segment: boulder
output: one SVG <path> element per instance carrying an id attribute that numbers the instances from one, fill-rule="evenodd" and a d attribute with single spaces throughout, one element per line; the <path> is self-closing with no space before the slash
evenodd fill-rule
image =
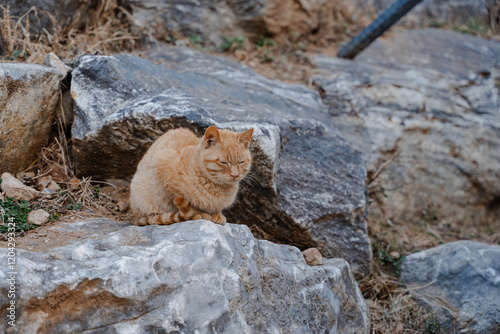
<path id="1" fill-rule="evenodd" d="M 318 15 L 322 1 L 316 0 L 302 0 L 298 1 L 288 0 L 272 0 L 230 1 L 202 2 L 191 0 L 182 2 L 167 0 L 158 1 L 148 0 L 129 0 L 133 16 L 137 23 L 148 28 L 157 36 L 165 36 L 172 32 L 180 32 L 185 36 L 197 35 L 202 37 L 203 41 L 207 41 L 218 46 L 224 41 L 224 37 L 233 37 L 242 32 L 256 38 L 262 35 L 271 35 L 279 37 L 289 37 L 292 32 L 303 34 L 309 33 L 318 27 L 319 21 Z"/>
<path id="2" fill-rule="evenodd" d="M 17 250 L 15 279 L 18 287 L 16 291 L 16 328 L 22 329 L 23 333 L 167 333 L 257 333 L 270 332 L 309 333 L 369 333 L 369 320 L 367 307 L 346 261 L 339 259 L 326 260 L 321 267 L 308 266 L 297 248 L 254 239 L 247 226 L 228 224 L 222 226 L 206 221 L 194 221 L 165 226 L 129 227 L 44 252 Z M 0 308 L 5 310 L 9 304 L 7 274 L 3 270 L 0 274 Z M 0 252 L 0 260 L 7 264 L 7 252 Z M 2 320 L 0 327 L 3 333 L 8 325 Z"/>
<path id="3" fill-rule="evenodd" d="M 356 273 L 367 272 L 371 258 L 370 244 L 366 226 L 366 171 L 358 152 L 351 149 L 332 124 L 317 93 L 301 85 L 284 84 L 263 78 L 250 70 L 224 58 L 207 55 L 192 49 L 164 47 L 147 55 L 163 65 L 129 55 L 105 57 L 99 56 L 83 56 L 73 73 L 72 94 L 75 100 L 75 120 L 72 133 L 79 174 L 106 179 L 130 179 L 134 173 L 138 162 L 153 141 L 167 130 L 181 126 L 189 128 L 201 135 L 206 127 L 213 124 L 237 130 L 253 127 L 255 139 L 252 148 L 254 163 L 251 174 L 243 184 L 238 201 L 227 213 L 230 222 L 257 224 L 275 241 L 290 243 L 304 249 L 317 246 L 325 257 L 342 257 L 348 260 Z"/>
<path id="4" fill-rule="evenodd" d="M 500 59 L 499 45 L 489 48 L 492 44 L 483 45 L 484 40 L 455 34 L 457 41 L 442 45 L 446 52 L 439 48 L 431 53 L 415 53 L 414 58 L 431 59 L 428 65 L 416 67 L 417 62 L 410 59 L 397 65 L 389 65 L 382 55 L 378 55 L 380 64 L 372 56 L 372 65 L 358 58 L 355 62 L 341 59 L 318 56 L 314 59 L 321 72 L 312 79 L 320 91 L 324 102 L 329 105 L 331 115 L 343 136 L 362 152 L 366 161 L 372 192 L 380 194 L 381 207 L 393 217 L 401 216 L 420 220 L 424 209 L 435 210 L 437 217 L 460 221 L 464 220 L 475 221 L 486 219 L 497 219 L 500 208 L 500 150 L 500 100 L 499 93 L 500 67 L 491 62 L 486 71 L 485 67 L 488 62 L 478 63 L 475 59 L 477 52 L 464 53 L 451 45 L 463 43 L 471 50 L 481 50 L 484 59 Z M 448 59 L 459 59 L 451 54 L 472 57 L 445 65 L 442 72 L 435 68 Z M 404 44 L 393 48 L 406 49 Z M 462 64 L 470 64 L 468 68 L 462 68 Z"/>
<path id="5" fill-rule="evenodd" d="M 28 167 L 34 160 L 42 148 L 47 145 L 51 128 L 55 113 L 55 107 L 58 102 L 60 81 L 58 74 L 55 70 L 42 66 L 30 64 L 1 63 L 0 68 L 0 157 L 0 172 L 6 172 L 15 173 Z"/>
<path id="6" fill-rule="evenodd" d="M 402 281 L 419 303 L 430 308 L 440 321 L 441 329 L 446 333 L 478 333 L 487 334 L 500 333 L 500 246 L 468 241 L 458 241 L 409 255 L 402 264 Z"/>

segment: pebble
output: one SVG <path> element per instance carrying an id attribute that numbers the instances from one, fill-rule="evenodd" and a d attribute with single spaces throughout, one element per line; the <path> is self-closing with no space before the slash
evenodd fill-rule
<path id="1" fill-rule="evenodd" d="M 323 259 L 322 255 L 318 249 L 316 248 L 310 248 L 303 251 L 302 252 L 306 261 L 308 265 L 312 266 L 321 265 L 323 264 Z"/>
<path id="2" fill-rule="evenodd" d="M 39 225 L 39 226 L 43 225 L 48 222 L 50 218 L 50 214 L 42 209 L 38 209 L 29 213 L 28 216 L 27 220 L 29 224 Z"/>
<path id="3" fill-rule="evenodd" d="M 127 199 L 123 199 L 117 203 L 117 205 L 120 211 L 124 212 L 128 210 L 130 206 L 129 200 Z"/>
<path id="4" fill-rule="evenodd" d="M 1 175 L 2 182 L 0 186 L 4 193 L 5 197 L 13 197 L 19 200 L 26 200 L 30 201 L 38 197 L 37 191 L 33 188 L 25 185 L 19 180 L 9 173 L 6 172 Z"/>

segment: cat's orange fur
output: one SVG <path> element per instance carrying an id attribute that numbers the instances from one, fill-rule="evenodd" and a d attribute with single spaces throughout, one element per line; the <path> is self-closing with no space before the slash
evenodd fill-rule
<path id="1" fill-rule="evenodd" d="M 192 131 L 182 128 L 168 131 L 156 140 L 143 157 L 132 180 L 131 186 L 130 203 L 133 213 L 138 216 L 137 225 L 169 224 L 192 219 L 208 219 L 216 223 L 225 224 L 226 220 L 221 211 L 234 203 L 240 182 L 250 169 L 252 159 L 249 149 L 253 128 L 239 134 L 229 130 L 221 130 L 211 125 L 202 138 L 198 138 Z"/>

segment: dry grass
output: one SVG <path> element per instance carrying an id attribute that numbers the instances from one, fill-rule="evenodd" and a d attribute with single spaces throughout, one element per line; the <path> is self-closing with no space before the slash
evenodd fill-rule
<path id="1" fill-rule="evenodd" d="M 52 14 L 34 7 L 20 17 L 11 16 L 9 7 L 0 6 L 0 32 L 0 44 L 4 50 L 2 61 L 22 61 L 35 62 L 39 56 L 52 52 L 69 63 L 76 60 L 79 55 L 86 54 L 109 54 L 119 52 L 129 51 L 139 46 L 146 36 L 147 32 L 136 27 L 130 14 L 122 7 L 118 5 L 116 0 L 99 0 L 95 9 L 86 15 L 80 15 L 80 17 L 85 16 L 85 21 L 82 28 L 82 21 L 76 20 L 67 26 L 61 27 L 57 20 Z M 51 22 L 53 28 L 50 32 L 45 28 L 42 33 L 35 35 L 30 32 L 30 17 L 43 18 Z"/>
<path id="2" fill-rule="evenodd" d="M 61 144 L 57 137 L 52 144 L 43 149 L 36 164 L 24 171 L 36 173 L 34 177 L 23 177 L 21 180 L 28 185 L 38 186 L 40 191 L 44 187 L 40 184 L 42 180 L 53 181 L 61 188 L 55 192 L 48 195 L 44 195 L 31 203 L 49 212 L 58 217 L 70 213 L 75 213 L 83 211 L 101 216 L 114 216 L 119 210 L 115 199 L 100 191 L 103 186 L 115 187 L 113 185 L 103 182 L 95 181 L 90 178 L 76 178 L 72 167 L 67 164 L 68 159 L 67 156 L 68 147 Z"/>
<path id="3" fill-rule="evenodd" d="M 359 284 L 370 310 L 371 322 L 371 334 L 406 334 L 439 333 L 436 327 L 439 326 L 433 317 L 432 313 L 417 304 L 405 290 L 400 287 L 397 278 L 384 272 L 385 271 L 379 263 L 376 263 L 371 273 L 360 281 Z"/>

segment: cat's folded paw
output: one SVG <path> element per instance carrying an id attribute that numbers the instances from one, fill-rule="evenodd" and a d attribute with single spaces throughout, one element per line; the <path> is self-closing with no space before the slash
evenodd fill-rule
<path id="1" fill-rule="evenodd" d="M 211 221 L 217 224 L 224 225 L 225 225 L 226 221 L 226 217 L 222 214 L 220 213 L 215 214 L 211 215 Z"/>
<path id="2" fill-rule="evenodd" d="M 137 220 L 136 221 L 134 225 L 139 226 L 144 226 L 148 225 L 148 219 L 147 217 L 143 217 Z"/>
<path id="3" fill-rule="evenodd" d="M 207 213 L 200 213 L 195 215 L 194 215 L 192 219 L 193 220 L 211 220 L 211 215 Z"/>

